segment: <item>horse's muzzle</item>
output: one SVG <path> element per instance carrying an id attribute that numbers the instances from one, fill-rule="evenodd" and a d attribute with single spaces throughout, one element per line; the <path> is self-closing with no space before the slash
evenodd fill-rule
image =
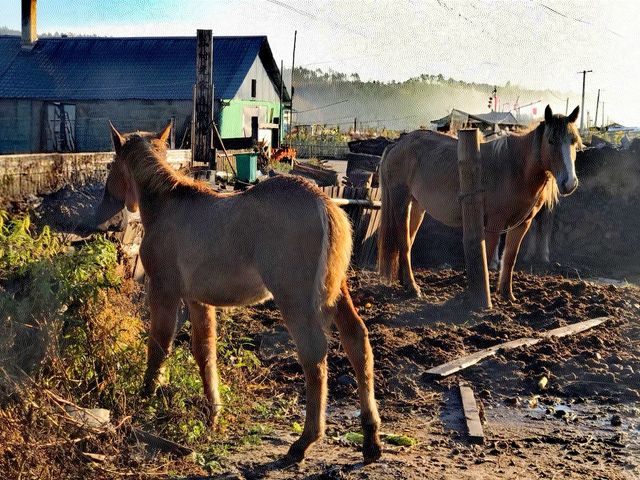
<path id="1" fill-rule="evenodd" d="M 99 231 L 106 231 L 112 229 L 122 231 L 126 226 L 128 219 L 128 215 L 124 207 L 124 201 L 117 199 L 111 195 L 109 191 L 105 188 L 105 191 L 101 203 L 95 208 L 93 222 L 93 227 Z"/>
<path id="2" fill-rule="evenodd" d="M 568 196 L 575 192 L 577 188 L 579 183 L 577 178 L 574 178 L 572 181 L 568 181 L 562 182 L 562 184 L 558 186 L 559 192 L 561 196 Z"/>

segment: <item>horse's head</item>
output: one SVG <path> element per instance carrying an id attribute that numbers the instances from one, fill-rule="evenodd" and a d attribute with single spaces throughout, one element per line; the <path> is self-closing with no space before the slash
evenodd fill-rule
<path id="1" fill-rule="evenodd" d="M 114 160 L 110 167 L 106 182 L 105 189 L 101 203 L 94 210 L 94 223 L 97 229 L 105 230 L 114 224 L 113 218 L 123 211 L 125 205 L 128 211 L 133 212 L 138 210 L 139 195 L 124 153 L 136 144 L 145 143 L 151 146 L 155 151 L 164 154 L 166 150 L 166 143 L 171 130 L 171 122 L 159 133 L 137 132 L 122 134 L 109 122 L 115 153 Z M 124 213 L 120 216 L 126 218 L 126 214 Z"/>
<path id="2" fill-rule="evenodd" d="M 545 111 L 544 131 L 542 137 L 540 149 L 542 162 L 545 169 L 553 174 L 561 195 L 569 195 L 574 192 L 578 185 L 578 180 L 575 168 L 576 150 L 582 147 L 581 139 L 575 123 L 579 113 L 579 107 L 575 108 L 569 116 L 554 114 L 548 104 Z"/>

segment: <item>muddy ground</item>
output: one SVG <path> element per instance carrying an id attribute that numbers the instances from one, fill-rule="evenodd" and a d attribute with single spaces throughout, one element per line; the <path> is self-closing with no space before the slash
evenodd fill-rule
<path id="1" fill-rule="evenodd" d="M 260 421 L 269 433 L 262 435 L 259 445 L 236 446 L 221 461 L 225 478 L 382 478 L 505 479 L 554 478 L 607 479 L 640 478 L 640 288 L 624 283 L 614 285 L 581 280 L 579 271 L 596 277 L 599 272 L 558 265 L 516 273 L 514 282 L 515 304 L 495 298 L 493 311 L 472 314 L 464 305 L 464 271 L 457 269 L 419 270 L 415 273 L 423 293 L 423 300 L 408 299 L 397 286 L 383 286 L 374 272 L 353 271 L 350 279 L 353 297 L 368 327 L 376 361 L 376 393 L 382 417 L 384 433 L 404 434 L 418 441 L 408 448 L 387 444 L 381 461 L 364 467 L 358 445 L 345 439 L 345 434 L 359 430 L 355 383 L 350 366 L 333 331 L 329 357 L 329 408 L 326 438 L 310 450 L 306 461 L 298 466 L 282 468 L 278 462 L 296 437 L 291 425 L 304 422 L 304 380 L 291 342 L 276 308 L 271 304 L 225 313 L 249 340 L 269 374 L 264 383 L 278 384 L 274 398 L 255 398 L 255 392 L 247 393 L 246 402 L 288 403 L 297 415 Z M 609 322 L 576 336 L 542 342 L 534 346 L 503 352 L 447 379 L 435 380 L 424 373 L 431 367 L 493 345 L 590 318 L 610 316 Z M 47 198 L 37 210 L 36 221 L 61 227 L 78 226 L 99 197 L 98 186 L 90 191 L 66 190 Z M 458 390 L 461 379 L 471 384 L 484 417 L 485 444 L 472 446 L 466 437 Z M 63 220 L 59 219 L 59 204 L 70 204 L 75 208 L 63 211 Z M 178 470 L 204 473 L 196 465 Z M 538 385 L 543 376 L 549 381 L 543 390 Z M 229 433 L 229 444 L 237 440 Z"/>
<path id="2" fill-rule="evenodd" d="M 227 478 L 440 478 L 445 479 L 510 478 L 640 478 L 640 290 L 633 286 L 605 285 L 553 275 L 515 274 L 514 292 L 519 302 L 509 303 L 496 299 L 493 311 L 473 314 L 464 306 L 464 273 L 450 269 L 437 271 L 423 270 L 416 273 L 425 298 L 421 300 L 407 299 L 398 288 L 381 285 L 375 273 L 362 271 L 353 274 L 351 280 L 354 298 L 368 326 L 376 360 L 376 389 L 385 433 L 402 434 L 415 438 L 419 443 L 410 447 L 387 445 L 381 461 L 364 467 L 357 445 L 344 440 L 345 434 L 359 429 L 355 384 L 348 361 L 333 332 L 329 360 L 329 408 L 327 437 L 310 451 L 307 460 L 301 465 L 282 469 L 277 461 L 296 437 L 290 425 L 296 421 L 302 423 L 303 415 L 270 421 L 273 433 L 263 436 L 261 445 L 239 449 L 223 462 Z M 303 375 L 286 331 L 278 324 L 279 313 L 272 305 L 233 311 L 235 325 L 246 325 L 259 355 L 285 396 L 297 393 L 303 404 Z M 501 353 L 447 379 L 435 380 L 424 373 L 428 368 L 489 346 L 590 318 L 612 316 L 609 322 L 576 336 L 544 341 L 534 346 Z M 466 438 L 457 386 L 461 379 L 470 383 L 480 404 L 486 440 L 483 445 L 471 445 Z M 541 377 L 549 379 L 545 389 L 539 387 Z"/>

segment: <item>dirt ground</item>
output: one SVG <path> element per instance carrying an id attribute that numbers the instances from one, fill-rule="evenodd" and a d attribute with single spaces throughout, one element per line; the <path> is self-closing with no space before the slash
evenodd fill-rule
<path id="1" fill-rule="evenodd" d="M 311 449 L 304 464 L 283 469 L 278 461 L 296 437 L 290 425 L 303 420 L 303 412 L 297 417 L 270 421 L 273 432 L 262 437 L 261 445 L 240 448 L 224 461 L 225 478 L 438 478 L 443 479 L 580 478 L 607 479 L 640 478 L 640 290 L 633 285 L 615 286 L 552 275 L 515 274 L 514 288 L 517 303 L 506 303 L 496 298 L 493 311 L 472 314 L 464 305 L 464 273 L 453 270 L 420 270 L 416 276 L 425 297 L 421 300 L 407 299 L 398 288 L 381 285 L 375 272 L 360 271 L 351 276 L 353 295 L 368 326 L 376 360 L 376 392 L 383 421 L 382 432 L 415 437 L 417 444 L 406 448 L 387 444 L 381 461 L 364 466 L 357 444 L 345 440 L 345 433 L 359 431 L 355 383 L 345 355 L 333 333 L 329 358 L 329 409 L 326 438 Z M 297 393 L 303 399 L 303 375 L 286 331 L 278 324 L 279 312 L 271 305 L 231 312 L 237 324 L 248 325 L 259 355 L 285 394 Z M 424 373 L 428 368 L 489 346 L 590 318 L 612 316 L 609 322 L 576 336 L 544 341 L 537 345 L 504 352 L 448 378 L 436 381 Z M 485 444 L 473 445 L 467 441 L 458 391 L 458 381 L 465 380 L 473 387 L 484 420 Z M 537 384 L 544 375 L 549 380 L 545 390 Z"/>

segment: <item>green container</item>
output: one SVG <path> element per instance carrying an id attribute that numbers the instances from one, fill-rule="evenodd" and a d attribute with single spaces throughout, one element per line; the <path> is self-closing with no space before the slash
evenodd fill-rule
<path id="1" fill-rule="evenodd" d="M 258 155 L 254 153 L 235 154 L 237 174 L 237 179 L 244 182 L 252 183 L 256 181 L 257 177 L 257 159 Z"/>

